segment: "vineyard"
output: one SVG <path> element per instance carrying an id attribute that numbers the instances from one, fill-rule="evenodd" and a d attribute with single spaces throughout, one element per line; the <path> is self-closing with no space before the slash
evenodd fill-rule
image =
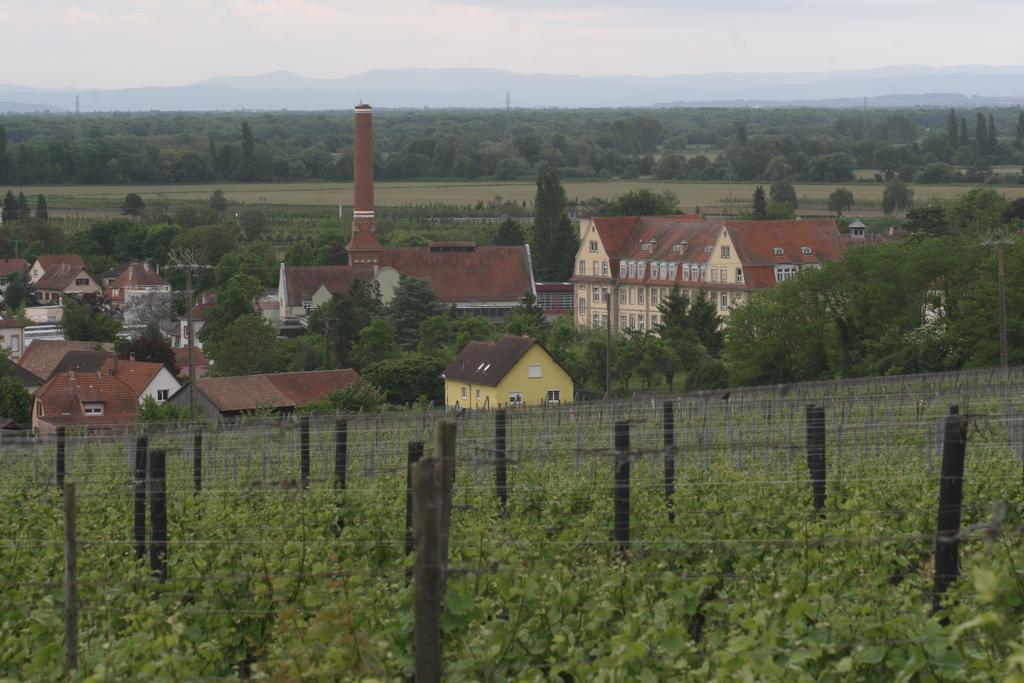
<path id="1" fill-rule="evenodd" d="M 0 443 L 0 679 L 153 680 L 410 680 L 423 656 L 420 578 L 432 569 L 444 569 L 439 617 L 440 657 L 446 681 L 781 680 L 1024 681 L 1024 524 L 1024 369 L 803 384 L 446 417 L 430 411 L 251 420 L 198 432 L 171 427 L 105 437 L 67 433 L 63 442 Z M 410 532 L 410 480 L 442 454 L 451 419 L 455 422 L 454 472 L 440 565 L 428 565 L 409 548 L 427 543 Z"/>

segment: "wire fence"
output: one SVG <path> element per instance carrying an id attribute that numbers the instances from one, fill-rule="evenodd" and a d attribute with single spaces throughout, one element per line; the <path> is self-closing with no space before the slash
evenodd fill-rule
<path id="1" fill-rule="evenodd" d="M 944 478 L 950 406 L 956 404 L 967 425 L 962 499 L 955 504 L 963 525 L 942 542 L 963 542 L 968 561 L 983 564 L 1004 546 L 1019 546 L 1024 468 L 1024 371 L 1014 369 L 648 397 L 611 402 L 462 413 L 457 419 L 449 546 L 445 560 L 445 660 L 464 664 L 469 680 L 491 665 L 512 672 L 572 657 L 540 615 L 570 588 L 584 594 L 563 609 L 581 624 L 618 599 L 620 618 L 650 609 L 669 610 L 686 628 L 696 652 L 726 635 L 735 613 L 781 592 L 827 591 L 835 603 L 868 605 L 886 618 L 901 618 L 931 601 L 938 493 Z M 229 639 L 223 660 L 210 665 L 209 677 L 250 676 L 254 668 L 277 675 L 303 641 L 291 629 L 308 629 L 343 607 L 365 639 L 386 641 L 396 660 L 361 660 L 362 674 L 411 675 L 412 642 L 398 637 L 393 614 L 413 614 L 411 460 L 419 442 L 425 460 L 442 456 L 436 435 L 443 412 L 407 412 L 244 419 L 214 430 L 162 425 L 105 436 L 66 432 L 61 443 L 49 439 L 0 444 L 0 610 L 26 633 L 41 604 L 61 605 L 64 532 L 59 482 L 75 485 L 78 601 L 89 638 L 80 644 L 85 666 L 113 666 L 109 639 L 130 632 L 130 617 L 149 608 L 189 624 L 191 638 Z M 808 404 L 824 409 L 824 508 L 814 506 Z M 145 455 L 159 451 L 167 455 L 158 495 L 166 506 L 166 545 L 154 541 L 154 479 L 144 466 Z M 457 639 L 500 638 L 512 612 L 530 604 L 516 640 L 501 640 L 501 656 L 469 651 Z M 0 656 L 0 674 L 31 677 L 31 656 Z M 153 547 L 165 557 L 165 581 L 152 578 Z M 619 626 L 592 637 L 608 650 Z M 620 514 L 626 510 L 629 549 L 624 555 Z M 618 474 L 629 468 L 625 509 Z M 674 589 L 687 593 L 678 604 L 665 602 Z M 614 440 L 621 426 L 628 430 L 628 447 Z M 631 598 L 614 597 L 628 582 Z"/>

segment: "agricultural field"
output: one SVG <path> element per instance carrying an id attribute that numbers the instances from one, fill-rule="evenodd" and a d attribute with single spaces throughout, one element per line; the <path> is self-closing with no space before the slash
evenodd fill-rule
<path id="1" fill-rule="evenodd" d="M 229 200 L 251 205 L 339 206 L 352 204 L 352 183 L 304 182 L 300 183 L 232 183 L 193 185 L 45 186 L 15 188 L 31 196 L 42 193 L 47 197 L 52 212 L 58 215 L 101 213 L 115 211 L 129 191 L 139 193 L 147 202 L 162 199 L 172 202 L 206 200 L 215 189 L 223 189 Z M 748 209 L 755 186 L 762 183 L 740 182 L 699 182 L 644 180 L 620 181 L 566 181 L 562 183 L 570 201 L 583 201 L 593 197 L 608 199 L 638 189 L 667 190 L 675 193 L 684 208 L 704 207 L 724 209 L 728 212 Z M 452 205 L 475 205 L 480 202 L 488 203 L 497 198 L 532 204 L 536 189 L 533 182 L 471 181 L 401 182 L 378 181 L 375 185 L 376 205 L 385 206 L 436 203 Z M 881 214 L 882 185 L 875 183 L 845 183 L 855 196 L 854 213 Z M 803 207 L 824 212 L 826 198 L 838 186 L 833 184 L 797 183 L 795 189 Z M 934 199 L 946 201 L 977 186 L 964 185 L 914 185 L 915 201 L 921 203 Z M 993 186 L 1009 198 L 1024 197 L 1024 186 Z"/>
<path id="2" fill-rule="evenodd" d="M 447 583 L 441 618 L 444 668 L 448 681 L 559 680 L 1020 680 L 1024 675 L 1022 510 L 1024 371 L 1015 370 L 823 383 L 511 411 L 507 431 L 508 505 L 502 509 L 495 493 L 494 412 L 467 413 L 459 418 Z M 149 448 L 167 450 L 168 573 L 161 584 L 137 557 L 132 529 L 134 436 L 68 439 L 66 481 L 76 484 L 79 612 L 79 667 L 70 678 L 83 680 L 404 680 L 414 673 L 412 557 L 405 554 L 407 443 L 424 440 L 430 458 L 436 414 L 401 412 L 346 417 L 345 489 L 335 480 L 337 423 L 333 417 L 311 421 L 309 490 L 300 484 L 300 437 L 294 421 L 255 420 L 203 433 L 202 490 L 194 493 L 192 433 L 172 427 L 149 434 Z M 54 483 L 54 444 L 7 445 L 0 452 L 0 678 L 51 680 L 63 675 L 63 530 L 61 496 Z M 968 419 L 960 542 L 962 574 L 932 614 L 933 564 L 945 416 L 954 402 Z M 629 546 L 624 554 L 613 536 L 613 424 L 622 420 L 629 426 Z M 806 459 L 804 415 L 810 401 L 824 407 L 827 480 L 824 509 L 815 511 Z M 671 406 L 674 447 L 665 449 L 665 401 Z M 674 464 L 674 490 L 666 504 L 666 458 Z"/>

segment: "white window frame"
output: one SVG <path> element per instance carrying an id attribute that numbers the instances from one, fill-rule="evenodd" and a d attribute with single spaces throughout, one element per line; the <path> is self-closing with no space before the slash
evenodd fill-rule
<path id="1" fill-rule="evenodd" d="M 163 402 L 169 399 L 169 389 L 157 389 L 156 401 Z"/>
<path id="2" fill-rule="evenodd" d="M 462 387 L 461 388 L 461 398 L 464 400 L 468 400 L 469 392 L 469 391 L 468 387 L 464 386 Z"/>
<path id="3" fill-rule="evenodd" d="M 607 261 L 602 261 L 602 276 L 608 276 L 609 274 L 609 265 Z"/>
<path id="4" fill-rule="evenodd" d="M 586 261 L 584 260 L 580 260 L 579 263 L 579 274 L 582 275 L 586 275 Z"/>
<path id="5" fill-rule="evenodd" d="M 508 401 L 509 405 L 523 405 L 523 393 L 518 391 L 509 391 L 509 399 Z"/>
<path id="6" fill-rule="evenodd" d="M 720 252 L 721 258 L 726 259 L 730 258 L 730 247 L 727 245 L 721 245 Z"/>
<path id="7" fill-rule="evenodd" d="M 552 390 L 548 390 L 546 394 L 546 402 L 549 404 L 560 404 L 560 390 L 554 389 Z"/>
<path id="8" fill-rule="evenodd" d="M 87 403 L 82 403 L 83 415 L 92 417 L 95 416 L 104 416 L 104 407 L 103 403 L 89 402 Z"/>
<path id="9" fill-rule="evenodd" d="M 668 271 L 669 272 L 668 279 L 671 280 L 675 280 L 677 273 L 677 264 L 673 262 L 669 264 Z"/>
<path id="10" fill-rule="evenodd" d="M 724 310 L 728 308 L 729 303 L 728 298 L 728 293 L 724 292 L 721 292 L 720 297 L 720 309 Z"/>
<path id="11" fill-rule="evenodd" d="M 736 268 L 735 283 L 743 283 L 743 273 L 742 268 L 738 267 Z"/>
<path id="12" fill-rule="evenodd" d="M 598 242 L 595 240 L 590 240 L 589 245 L 589 252 L 592 253 L 597 253 L 598 251 Z"/>
<path id="13" fill-rule="evenodd" d="M 659 264 L 655 262 L 651 264 L 651 278 L 658 281 L 660 275 Z"/>

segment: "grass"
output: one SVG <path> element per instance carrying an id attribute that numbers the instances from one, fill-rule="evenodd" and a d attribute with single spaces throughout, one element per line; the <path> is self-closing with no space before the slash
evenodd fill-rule
<path id="1" fill-rule="evenodd" d="M 230 200 L 248 204 L 269 204 L 305 206 L 334 206 L 352 203 L 352 184 L 343 182 L 284 182 L 278 183 L 227 183 L 176 185 L 35 186 L 15 188 L 30 196 L 45 194 L 53 211 L 64 214 L 101 212 L 115 209 L 129 192 L 136 192 L 148 200 L 162 198 L 172 202 L 207 199 L 215 189 L 222 189 Z M 523 181 L 423 181 L 385 182 L 377 181 L 376 186 L 376 203 L 381 206 L 435 203 L 463 205 L 492 201 L 498 195 L 505 200 L 531 203 L 535 193 L 535 183 Z M 647 188 L 657 191 L 668 190 L 676 194 L 684 209 L 747 206 L 757 185 L 769 183 L 663 181 L 645 180 L 567 181 L 563 183 L 569 200 L 584 200 L 594 197 L 609 199 L 632 190 Z M 838 184 L 796 183 L 796 191 L 806 209 L 824 209 L 824 201 L 837 186 L 843 185 L 852 190 L 856 201 L 854 212 L 878 213 L 883 188 L 880 184 L 856 183 Z M 978 186 L 967 184 L 950 185 L 914 185 L 915 201 L 949 200 Z M 1024 186 L 993 186 L 1010 199 L 1024 196 Z"/>

